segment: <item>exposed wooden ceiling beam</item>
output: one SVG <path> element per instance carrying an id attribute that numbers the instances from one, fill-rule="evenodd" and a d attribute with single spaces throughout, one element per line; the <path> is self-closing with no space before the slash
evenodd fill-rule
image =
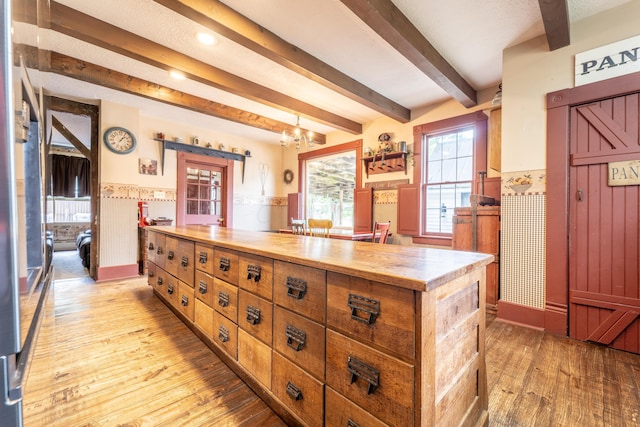
<path id="1" fill-rule="evenodd" d="M 52 126 L 76 148 L 83 155 L 88 159 L 91 159 L 91 154 L 90 150 L 61 122 L 52 114 Z"/>
<path id="2" fill-rule="evenodd" d="M 285 130 L 289 135 L 294 132 L 295 126 L 199 97 L 112 70 L 55 52 L 44 51 L 38 53 L 36 48 L 21 45 L 17 47 L 16 51 L 20 52 L 27 67 L 51 72 L 83 81 L 128 93 L 174 106 L 264 130 L 280 134 Z M 314 133 L 314 142 L 318 144 L 326 144 L 326 138 L 324 134 Z M 44 56 L 48 57 L 43 68 L 43 62 L 38 60 Z M 309 130 L 302 129 L 306 134 Z"/>
<path id="3" fill-rule="evenodd" d="M 286 111 L 290 112 L 353 134 L 362 134 L 362 124 L 356 122 L 237 76 L 146 39 L 51 0 L 51 28 L 56 31 L 168 71 L 179 70 L 195 81 Z"/>
<path id="4" fill-rule="evenodd" d="M 338 93 L 400 122 L 405 123 L 409 122 L 411 118 L 410 110 L 378 93 L 373 90 L 285 40 L 235 11 L 218 0 L 153 0 L 166 7 L 257 53 Z"/>
<path id="5" fill-rule="evenodd" d="M 339 0 L 364 22 L 444 90 L 466 107 L 471 107 L 477 105 L 477 94 L 471 85 L 449 64 L 401 11 L 389 0 Z"/>
<path id="6" fill-rule="evenodd" d="M 569 21 L 567 0 L 538 0 L 543 22 L 550 51 L 552 51 L 570 45 L 570 25 Z"/>

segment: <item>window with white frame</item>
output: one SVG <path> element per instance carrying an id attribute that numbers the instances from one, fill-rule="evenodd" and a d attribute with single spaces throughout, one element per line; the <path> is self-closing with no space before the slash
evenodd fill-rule
<path id="1" fill-rule="evenodd" d="M 428 233 L 451 233 L 454 209 L 458 207 L 469 206 L 473 180 L 474 126 L 465 126 L 439 133 L 425 135 L 425 146 L 427 154 L 425 158 L 425 169 L 426 173 L 424 230 Z"/>

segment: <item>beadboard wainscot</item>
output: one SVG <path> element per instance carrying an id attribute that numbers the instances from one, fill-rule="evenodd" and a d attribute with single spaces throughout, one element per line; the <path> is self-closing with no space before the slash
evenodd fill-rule
<path id="1" fill-rule="evenodd" d="M 445 425 L 488 426 L 488 403 L 485 357 L 485 336 L 486 266 L 494 260 L 492 255 L 408 246 L 382 245 L 306 236 L 236 230 L 212 226 L 148 226 L 149 282 L 157 296 L 289 424 L 310 426 L 381 425 L 426 426 Z"/>

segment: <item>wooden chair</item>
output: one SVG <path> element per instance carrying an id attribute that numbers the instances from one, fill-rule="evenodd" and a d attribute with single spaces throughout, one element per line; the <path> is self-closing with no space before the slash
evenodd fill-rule
<path id="1" fill-rule="evenodd" d="M 313 219 L 309 218 L 307 222 L 309 233 L 311 236 L 330 237 L 330 230 L 333 225 L 332 221 L 327 219 Z"/>
<path id="2" fill-rule="evenodd" d="M 303 219 L 294 219 L 292 216 L 291 221 L 292 234 L 299 235 L 305 235 L 306 233 L 306 229 L 305 220 Z"/>
<path id="3" fill-rule="evenodd" d="M 376 238 L 379 236 L 377 243 L 381 244 L 385 244 L 387 240 L 389 233 L 391 221 L 386 222 L 384 223 L 380 223 L 376 221 L 374 224 L 372 242 L 376 243 Z"/>

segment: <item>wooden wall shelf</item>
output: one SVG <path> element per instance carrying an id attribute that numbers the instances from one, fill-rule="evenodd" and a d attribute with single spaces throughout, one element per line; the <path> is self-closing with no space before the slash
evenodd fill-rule
<path id="1" fill-rule="evenodd" d="M 407 152 L 385 152 L 373 156 L 365 157 L 362 160 L 364 161 L 367 177 L 371 174 L 377 174 L 390 172 L 403 171 L 407 174 L 406 165 Z"/>
<path id="2" fill-rule="evenodd" d="M 242 162 L 242 181 L 244 184 L 244 177 L 245 161 L 247 157 L 252 157 L 244 154 L 229 152 L 195 145 L 191 145 L 168 140 L 155 138 L 154 140 L 163 143 L 161 158 L 161 166 L 162 176 L 164 173 L 164 168 L 165 150 L 170 149 L 194 154 L 203 155 L 211 157 L 215 157 Z"/>

